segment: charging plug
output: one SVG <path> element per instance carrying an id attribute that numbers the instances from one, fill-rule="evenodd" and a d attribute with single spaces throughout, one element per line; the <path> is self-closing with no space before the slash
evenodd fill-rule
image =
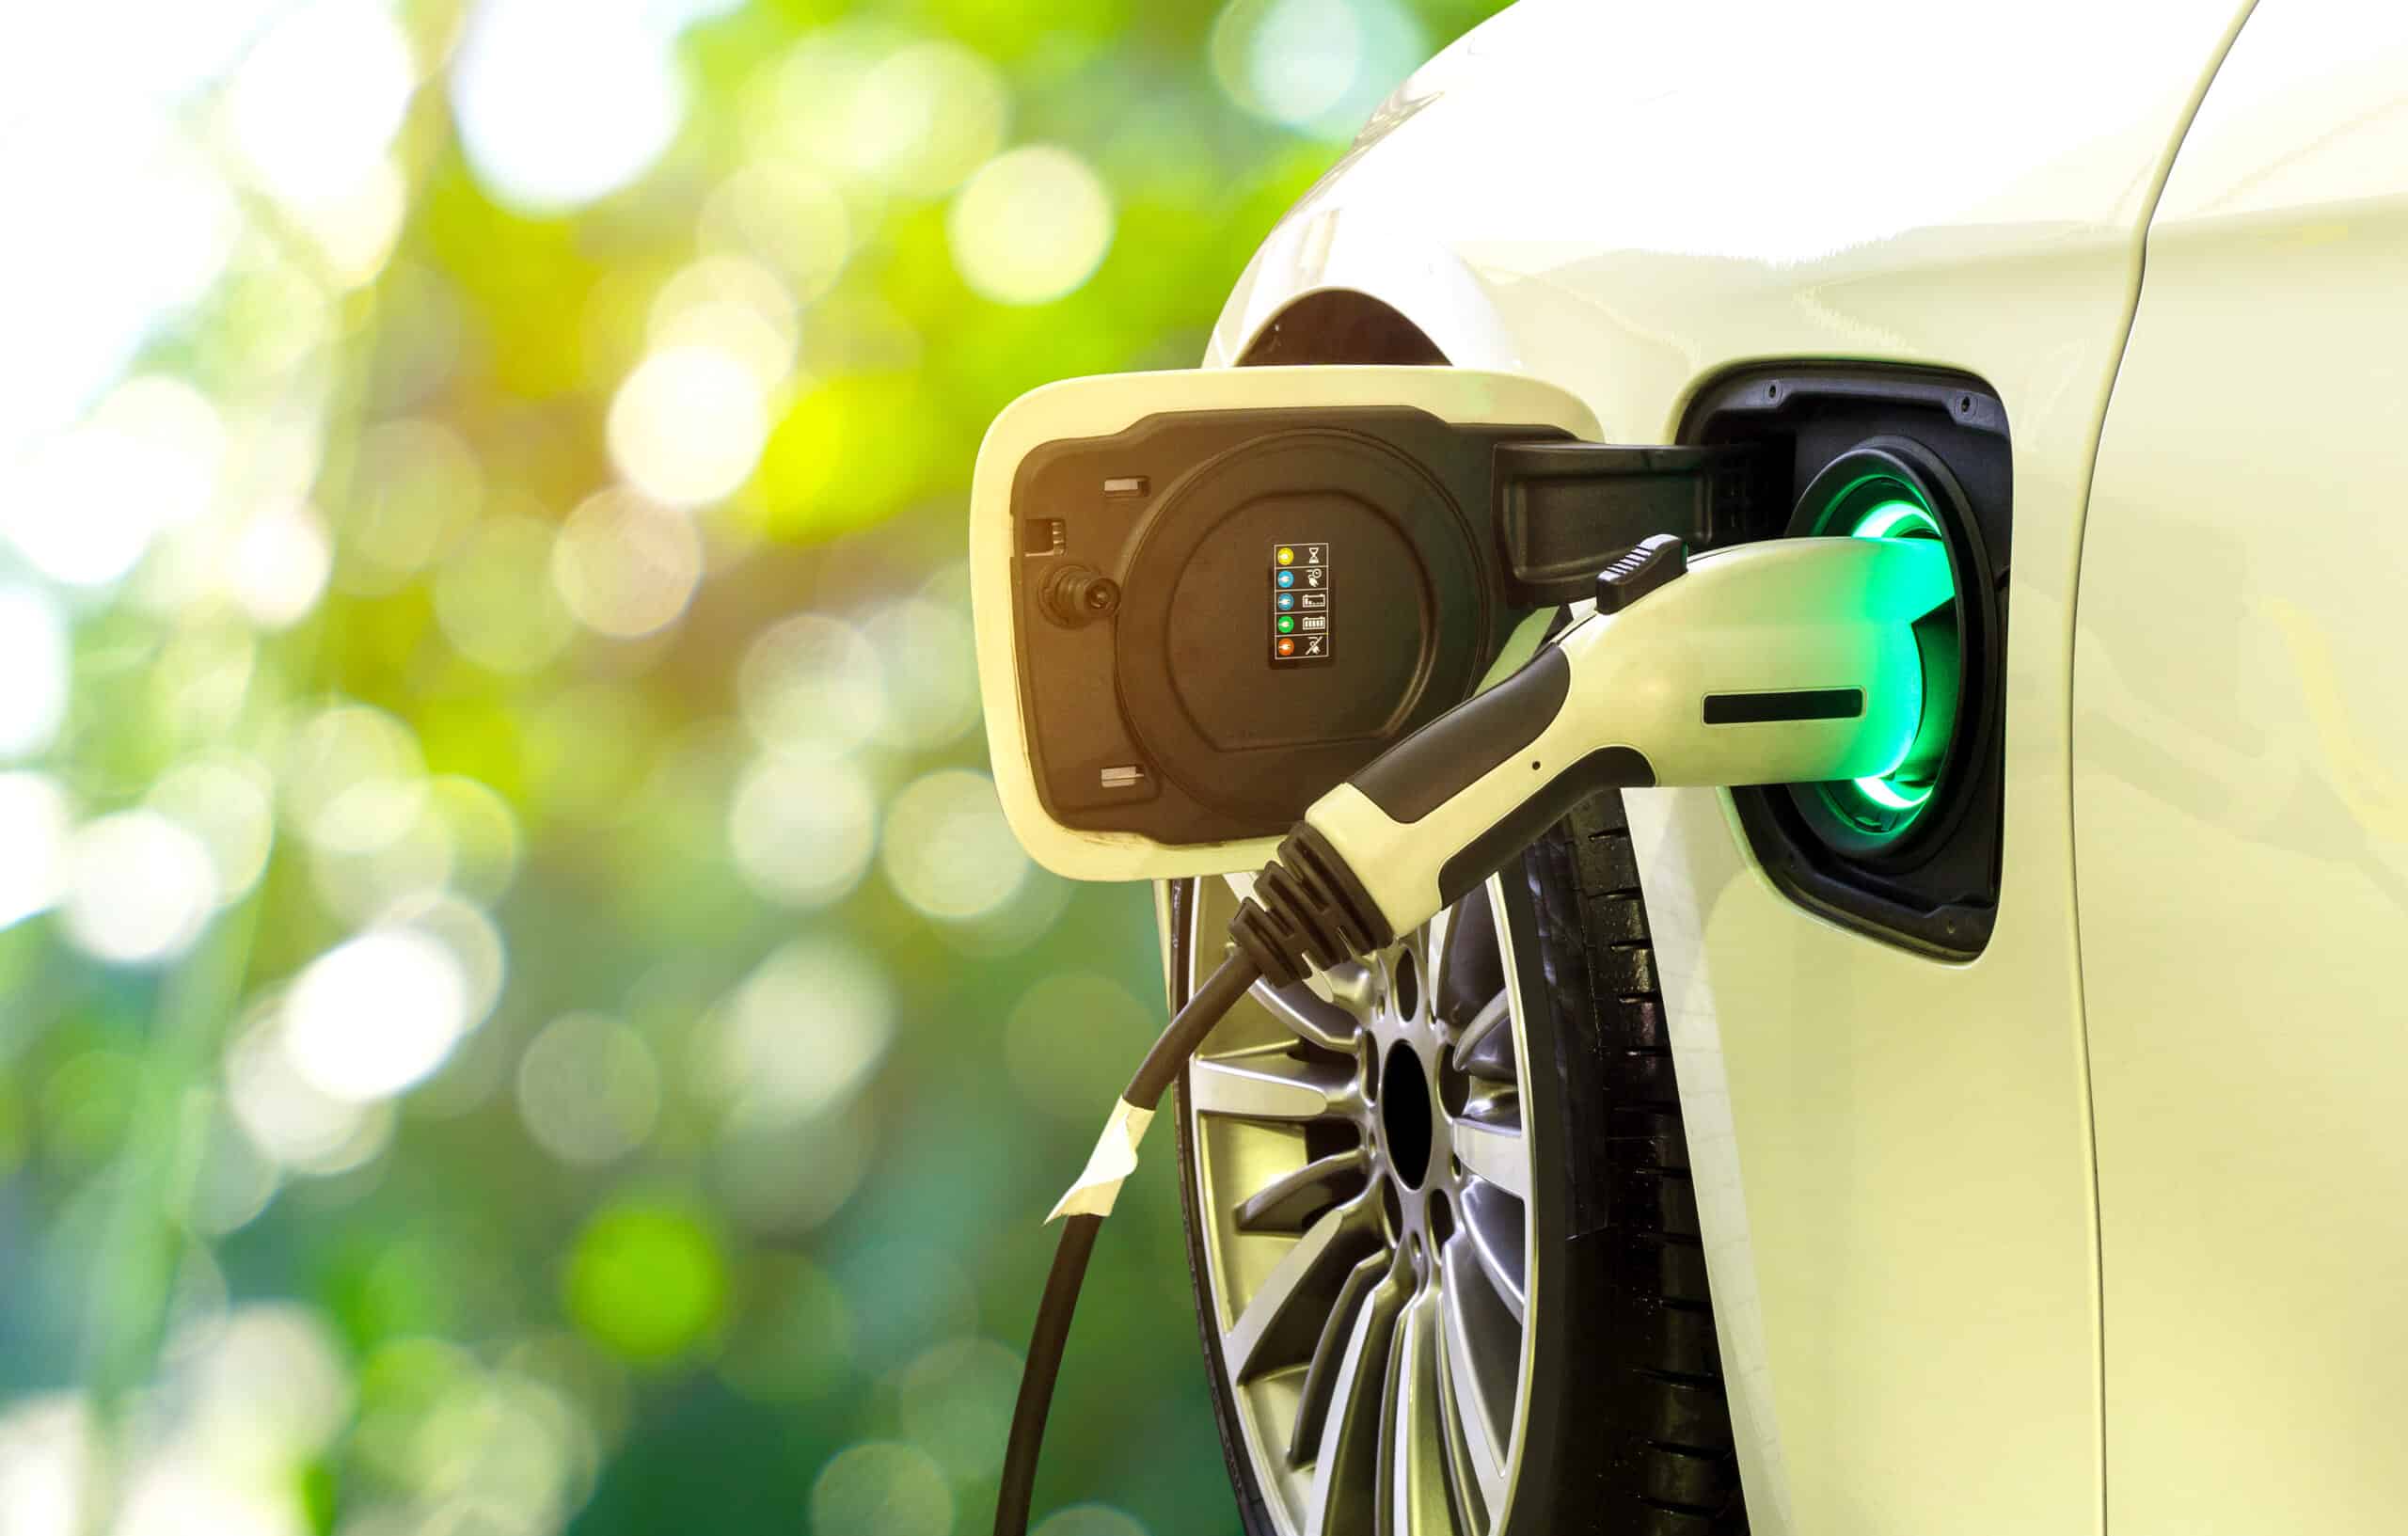
<path id="1" fill-rule="evenodd" d="M 1597 607 L 1511 677 L 1408 737 L 1311 805 L 1256 882 L 1256 903 L 1240 911 L 1238 939 L 1275 981 L 1390 943 L 1470 891 L 1582 798 L 1602 788 L 1806 783 L 1888 775 L 1904 764 L 1925 723 L 1925 673 L 1913 623 L 1953 597 L 1947 550 L 1936 541 L 1821 537 L 1749 545 L 1687 561 L 1676 539 L 1654 538 L 1599 574 Z"/>

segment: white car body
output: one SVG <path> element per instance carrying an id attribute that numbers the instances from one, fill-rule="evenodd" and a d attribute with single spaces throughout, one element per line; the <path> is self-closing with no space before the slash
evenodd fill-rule
<path id="1" fill-rule="evenodd" d="M 1525 0 L 1419 71 L 1267 240 L 1228 302 L 1206 361 L 1231 365 L 1301 295 L 1353 290 L 1401 311 L 1459 366 L 1528 373 L 1572 390 L 1620 442 L 1667 442 L 1700 385 L 1743 362 L 1845 358 L 1936 365 L 1986 379 L 2012 420 L 2018 558 L 2010 599 L 2004 890 L 1992 942 L 1975 961 L 1940 963 L 1821 920 L 1786 899 L 1752 861 L 1725 791 L 1656 789 L 1627 798 L 1676 1049 L 1751 1523 L 1758 1534 L 2391 1529 L 2408 1504 L 2408 1313 L 2395 1297 L 2408 1273 L 2408 1013 L 2392 956 L 2408 943 L 2408 519 L 2396 515 L 2408 455 L 2408 13 L 2350 0 L 2041 1 L 1980 8 L 1909 0 L 1832 8 Z"/>

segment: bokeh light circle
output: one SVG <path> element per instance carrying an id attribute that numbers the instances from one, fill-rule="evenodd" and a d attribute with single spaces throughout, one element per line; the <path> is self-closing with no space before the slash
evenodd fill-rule
<path id="1" fill-rule="evenodd" d="M 578 1237 L 563 1277 L 567 1313 L 602 1346 L 637 1364 L 665 1364 L 700 1347 L 719 1326 L 727 1298 L 726 1259 L 717 1236 L 697 1213 L 677 1204 L 630 1201 L 601 1211 Z"/>
<path id="2" fill-rule="evenodd" d="M 868 866 L 876 835 L 877 807 L 867 778 L 854 762 L 820 752 L 771 752 L 756 756 L 738 781 L 727 815 L 727 837 L 738 871 L 752 889 L 767 899 L 790 907 L 816 908 L 833 902 L 851 890 Z"/>
<path id="3" fill-rule="evenodd" d="M 662 286 L 654 302 L 647 332 L 654 347 L 702 346 L 725 353 L 741 360 L 764 390 L 781 383 L 792 370 L 799 343 L 800 319 L 795 302 L 781 278 L 760 261 L 741 255 L 722 254 L 708 257 L 681 270 Z"/>
<path id="4" fill-rule="evenodd" d="M 853 245 L 853 219 L 842 195 L 831 182 L 803 166 L 762 162 L 746 166 L 722 182 L 704 205 L 697 234 L 705 249 L 721 254 L 738 254 L 776 267 L 797 301 L 809 302 L 826 293 L 842 272 Z"/>
<path id="5" fill-rule="evenodd" d="M 333 562 L 332 540 L 316 510 L 301 502 L 279 502 L 254 511 L 224 550 L 222 573 L 226 590 L 245 614 L 264 629 L 286 629 L 313 610 L 326 585 Z"/>
<path id="6" fill-rule="evenodd" d="M 922 597 L 910 597 L 889 604 L 873 613 L 863 626 L 863 638 L 886 674 L 885 707 L 877 736 L 888 745 L 923 750 L 948 745 L 977 722 L 980 706 L 974 632 L 967 613 L 958 608 Z"/>
<path id="7" fill-rule="evenodd" d="M 457 964 L 465 986 L 467 1027 L 473 1029 L 492 1011 L 503 990 L 508 969 L 506 946 L 499 931 L 488 913 L 452 892 L 420 892 L 398 899 L 376 913 L 372 926 L 385 928 L 401 927 L 428 936 L 445 945 Z"/>
<path id="8" fill-rule="evenodd" d="M 769 428 L 760 383 L 743 356 L 714 344 L 687 343 L 665 347 L 647 356 L 626 379 L 612 402 L 608 420 L 608 436 L 613 462 L 632 484 L 657 500 L 674 506 L 699 505 L 721 499 L 742 484 L 759 459 Z"/>
<path id="9" fill-rule="evenodd" d="M 896 795 L 888 809 L 880 861 L 888 879 L 906 901 L 931 917 L 953 921 L 971 920 L 993 911 L 1013 897 L 1028 876 L 1030 864 L 1006 821 L 990 779 L 973 769 L 950 768 L 925 775 Z"/>
<path id="10" fill-rule="evenodd" d="M 437 572 L 434 587 L 436 615 L 445 636 L 466 657 L 499 672 L 515 673 L 533 672 L 555 657 L 574 634 L 574 621 L 556 594 L 551 578 L 554 530 L 530 515 L 509 515 L 482 522 Z"/>
<path id="11" fill-rule="evenodd" d="M 741 1101 L 710 1149 L 709 1186 L 714 1196 L 740 1222 L 755 1231 L 786 1239 L 814 1230 L 833 1216 L 853 1196 L 872 1158 L 875 1120 L 857 1099 L 851 1106 L 796 1119 L 782 1118 L 787 1113 L 758 1098 Z"/>
<path id="12" fill-rule="evenodd" d="M 300 830 L 310 847 L 309 868 L 315 890 L 331 911 L 355 923 L 366 924 L 395 900 L 441 888 L 449 880 L 455 857 L 450 826 L 435 812 L 427 783 L 419 777 L 373 777 L 358 779 L 327 800 L 317 816 Z"/>
<path id="13" fill-rule="evenodd" d="M 641 175 L 668 148 L 683 119 L 687 96 L 673 55 L 673 37 L 639 0 L 486 0 L 466 31 L 454 64 L 450 94 L 463 149 L 480 182 L 502 203 L 526 213 L 557 213 L 583 205 L 620 188 Z"/>
<path id="14" fill-rule="evenodd" d="M 273 785 L 264 768 L 251 759 L 233 753 L 214 753 L 182 761 L 162 775 L 146 797 L 146 803 L 194 833 L 206 847 L 213 863 L 219 900 L 230 901 L 249 891 L 262 875 L 274 839 Z"/>
<path id="15" fill-rule="evenodd" d="M 944 1536 L 953 1529 L 954 1502 L 943 1467 L 923 1449 L 897 1442 L 868 1442 L 851 1446 L 829 1460 L 815 1481 L 810 1497 L 811 1528 L 816 1531 L 843 1532 L 848 1536 Z"/>
<path id="16" fill-rule="evenodd" d="M 855 945 L 831 934 L 790 941 L 765 958 L 706 1021 L 698 1059 L 705 1089 L 726 1104 L 733 1122 L 753 1126 L 789 1125 L 821 1115 L 848 1101 L 882 1061 L 894 1038 L 894 998 L 883 970 Z"/>
<path id="17" fill-rule="evenodd" d="M 0 927 L 6 927 L 50 908 L 58 898 L 65 881 L 72 815 L 66 793 L 55 780 L 41 773 L 24 771 L 0 774 L 0 847 L 8 851 L 0 863 Z"/>
<path id="18" fill-rule="evenodd" d="M 297 1303 L 277 1301 L 248 1304 L 233 1311 L 204 1346 L 181 1364 L 178 1398 L 187 1415 L 225 1450 L 298 1458 L 311 1456 L 330 1444 L 351 1417 L 352 1385 L 341 1349 L 317 1313 Z M 158 1527 L 130 1522 L 137 1528 L 256 1529 L 248 1524 L 220 1527 L 211 1523 L 170 1521 Z"/>
<path id="19" fill-rule="evenodd" d="M 227 454 L 226 431 L 214 405 L 187 382 L 146 373 L 116 387 L 76 427 L 40 442 L 13 466 L 0 454 L 0 528 L 28 562 L 53 580 L 78 587 L 105 587 L 130 573 L 161 531 L 194 523 L 216 497 Z"/>
<path id="20" fill-rule="evenodd" d="M 110 962 L 130 965 L 159 963 L 182 953 L 199 934 L 217 900 L 216 875 L 209 848 L 190 831 L 156 811 L 138 809 L 107 815 L 79 829 L 70 843 L 63 914 L 70 938 L 88 954 Z"/>
<path id="21" fill-rule="evenodd" d="M 1209 52 L 1214 74 L 1230 99 L 1253 115 L 1327 139 L 1341 140 L 1353 135 L 1386 93 L 1430 55 L 1429 44 L 1414 16 L 1393 0 L 1230 0 L 1214 23 Z"/>
<path id="22" fill-rule="evenodd" d="M 570 1013 L 554 1020 L 536 1034 L 521 1056 L 515 1086 L 520 1116 L 533 1140 L 563 1163 L 591 1165 L 610 1163 L 636 1149 L 650 1135 L 660 1108 L 659 1079 L 651 1050 L 642 1036 L 620 1021 L 589 1013 Z"/>
<path id="23" fill-rule="evenodd" d="M 1006 151 L 984 165 L 960 191 L 948 214 L 947 231 L 955 264 L 969 286 L 983 296 L 1006 304 L 1028 305 L 1049 302 L 1078 289 L 1100 264 L 1112 239 L 1115 212 L 1101 182 L 1085 161 L 1068 149 L 1034 144 Z"/>
<path id="24" fill-rule="evenodd" d="M 973 1481 L 993 1475 L 1000 1467 L 1022 1367 L 1020 1354 L 992 1339 L 974 1338 L 946 1341 L 930 1348 L 903 1370 L 896 1385 L 900 1425 L 913 1443 L 927 1449 L 957 1480 Z"/>
<path id="25" fill-rule="evenodd" d="M 283 811 L 291 825 L 308 833 L 334 800 L 357 783 L 370 780 L 413 781 L 423 772 L 422 757 L 411 729 L 388 712 L 372 706 L 338 700 L 307 718 L 285 740 L 277 756 L 277 780 Z"/>
<path id="26" fill-rule="evenodd" d="M 827 751 L 844 751 L 882 730 L 888 706 L 883 662 L 863 634 L 849 623 L 827 614 L 804 613 L 785 618 L 762 632 L 748 648 L 737 671 L 738 698 L 745 721 L 757 738 L 769 747 L 814 744 Z"/>
<path id="27" fill-rule="evenodd" d="M 298 1071 L 287 1050 L 278 1012 L 280 995 L 264 998 L 249 1014 L 225 1053 L 224 1071 L 228 1105 L 238 1127 L 259 1151 L 281 1167 L 310 1176 L 327 1176 L 356 1167 L 378 1152 L 389 1132 L 389 1117 L 381 1114 L 385 1106 L 341 1100 L 323 1092 Z"/>
<path id="28" fill-rule="evenodd" d="M 690 521 L 681 514 L 623 491 L 609 490 L 582 501 L 565 520 L 552 551 L 552 578 L 566 609 L 590 629 L 613 638 L 637 638 L 664 628 L 682 614 L 700 582 L 705 565 L 702 539 Z"/>
<path id="29" fill-rule="evenodd" d="M 432 779 L 427 783 L 428 809 L 447 830 L 452 857 L 449 882 L 453 891 L 475 900 L 491 902 L 503 895 L 515 879 L 523 853 L 523 838 L 515 815 L 508 802 L 489 785 L 466 776 L 446 774 Z"/>
<path id="30" fill-rule="evenodd" d="M 281 1009 L 285 1046 L 295 1069 L 314 1088 L 337 1100 L 363 1103 L 398 1094 L 431 1073 L 448 1056 L 470 1023 L 468 981 L 452 951 L 437 939 L 411 928 L 391 928 L 365 933 L 325 953 L 300 973 Z"/>
<path id="31" fill-rule="evenodd" d="M 355 489 L 348 500 L 335 575 L 336 583 L 346 592 L 376 596 L 394 591 L 452 549 L 475 520 L 485 496 L 484 475 L 477 457 L 457 431 L 440 422 L 418 418 L 400 418 L 372 427 L 359 438 Z"/>
<path id="32" fill-rule="evenodd" d="M 931 41 L 901 47 L 861 75 L 850 96 L 839 151 L 852 173 L 908 196 L 934 196 L 948 191 L 1000 148 L 1009 115 L 1009 98 L 997 70 L 978 54 L 952 42 Z"/>
<path id="33" fill-rule="evenodd" d="M 286 11 L 250 49 L 231 82 L 227 101 L 227 127 L 230 146 L 260 186 L 288 204 L 320 204 L 343 196 L 374 173 L 399 127 L 416 83 L 416 65 L 408 38 L 389 7 L 371 0 L 313 0 Z"/>

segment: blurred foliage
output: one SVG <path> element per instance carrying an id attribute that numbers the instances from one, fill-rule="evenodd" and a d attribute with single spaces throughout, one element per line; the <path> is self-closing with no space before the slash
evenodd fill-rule
<path id="1" fill-rule="evenodd" d="M 0 381 L 0 1529 L 9 1534 L 792 1531 L 911 1536 L 985 1529 L 1020 1354 L 1053 1238 L 1037 1224 L 1163 1013 L 1153 914 L 1144 890 L 1067 887 L 1010 844 L 983 768 L 962 566 L 962 497 L 985 422 L 1017 393 L 1062 374 L 1189 364 L 1254 245 L 1404 71 L 1492 8 L 1476 1 L 495 0 L 487 5 L 260 0 L 186 8 L 117 0 L 13 21 L 0 167 L 20 236 L 0 270 L 0 321 L 22 340 Z M 1174 1536 L 1235 1528 L 1195 1337 L 1168 1156 L 1140 1174 L 1092 1274 L 1038 1493 L 1049 1536 Z"/>

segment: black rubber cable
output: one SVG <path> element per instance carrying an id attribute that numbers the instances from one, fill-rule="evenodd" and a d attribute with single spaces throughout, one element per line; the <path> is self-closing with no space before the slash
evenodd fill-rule
<path id="1" fill-rule="evenodd" d="M 1008 1435 L 998 1495 L 994 1530 L 997 1536 L 1026 1536 L 1042 1436 L 1075 1306 L 1103 1216 L 1079 1213 L 1066 1218 L 1037 1317 Z M 1152 1112 L 1204 1037 L 1260 974 L 1259 964 L 1243 950 L 1231 953 L 1192 995 L 1149 1050 L 1122 1097 L 1133 1107 Z"/>
<path id="2" fill-rule="evenodd" d="M 1121 1097 L 1137 1109 L 1152 1111 L 1175 1081 L 1181 1066 L 1200 1046 L 1205 1037 L 1261 974 L 1259 963 L 1243 950 L 1231 952 L 1194 992 L 1149 1051 Z"/>
<path id="3" fill-rule="evenodd" d="M 1067 1217 L 1039 1306 L 1011 1423 L 999 1487 L 995 1528 L 998 1536 L 1020 1536 L 1026 1531 L 1032 1504 L 1034 1477 L 1044 1428 L 1076 1301 L 1103 1217 L 1090 1213 Z"/>

